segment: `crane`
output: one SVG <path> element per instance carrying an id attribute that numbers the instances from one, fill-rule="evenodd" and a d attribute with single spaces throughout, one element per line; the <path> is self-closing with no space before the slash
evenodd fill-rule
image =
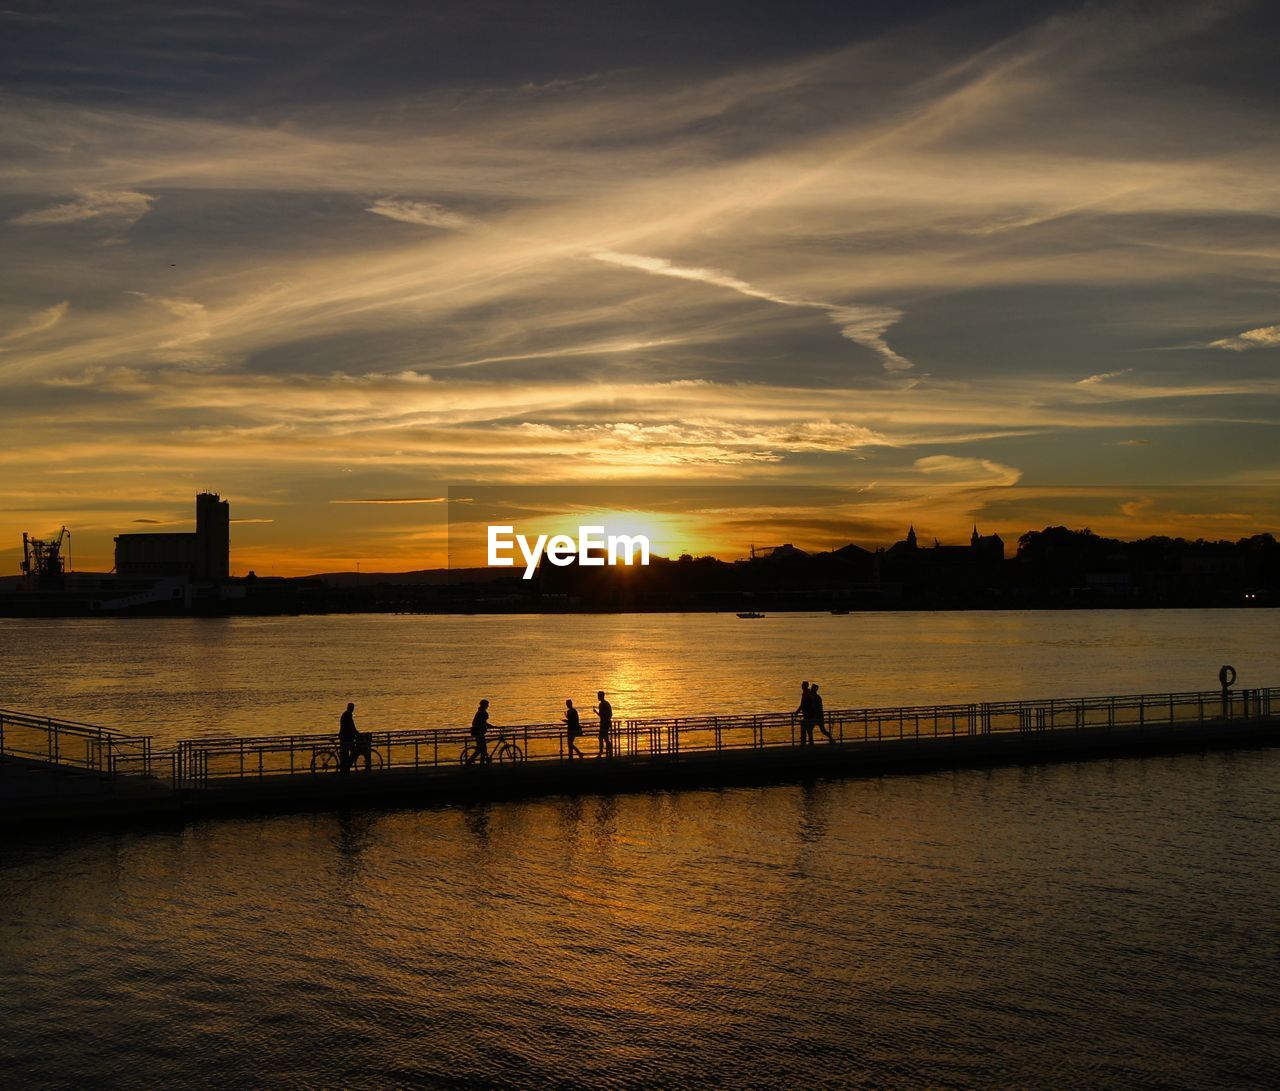
<path id="1" fill-rule="evenodd" d="M 71 533 L 64 525 L 56 539 L 41 540 L 23 532 L 23 549 L 24 557 L 20 570 L 26 575 L 40 580 L 61 578 L 70 565 L 70 547 Z"/>

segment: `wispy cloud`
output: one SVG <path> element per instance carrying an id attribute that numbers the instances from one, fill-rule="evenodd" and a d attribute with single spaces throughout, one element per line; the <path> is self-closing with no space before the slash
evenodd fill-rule
<path id="1" fill-rule="evenodd" d="M 1275 347 L 1280 346 L 1280 325 L 1273 325 L 1245 331 L 1237 335 L 1210 342 L 1209 347 L 1234 351 L 1247 351 L 1253 349 Z"/>
<path id="2" fill-rule="evenodd" d="M 655 275 L 698 282 L 726 289 L 748 297 L 786 306 L 823 311 L 840 329 L 842 336 L 871 350 L 881 357 L 885 370 L 896 371 L 911 369 L 913 364 L 892 349 L 884 340 L 884 333 L 902 317 L 902 312 L 892 307 L 857 304 L 847 305 L 793 298 L 761 289 L 734 275 L 714 268 L 678 265 L 664 258 L 606 250 L 596 250 L 589 255 L 595 260 Z"/>
<path id="3" fill-rule="evenodd" d="M 944 479 L 948 484 L 980 487 L 996 486 L 1007 487 L 1015 485 L 1021 479 L 1021 470 L 989 459 L 940 454 L 921 458 L 915 461 L 916 469 L 931 478 Z"/>
<path id="4" fill-rule="evenodd" d="M 39 311 L 0 336 L 0 344 L 17 341 L 51 329 L 60 323 L 67 313 L 70 306 L 69 301 L 64 300 L 52 306 Z"/>
<path id="5" fill-rule="evenodd" d="M 148 194 L 131 190 L 107 190 L 87 189 L 82 191 L 71 201 L 22 213 L 10 219 L 10 223 L 20 225 L 59 225 L 102 218 L 108 218 L 127 226 L 132 224 L 146 214 L 155 198 Z"/>
<path id="6" fill-rule="evenodd" d="M 469 229 L 477 224 L 472 218 L 432 202 L 395 198 L 379 198 L 365 211 L 394 220 L 417 225 L 456 231 Z"/>
<path id="7" fill-rule="evenodd" d="M 1094 386 L 1110 380 L 1118 378 L 1131 373 L 1135 369 L 1129 368 L 1125 368 L 1091 375 L 1077 381 L 1077 385 L 1082 386 Z"/>
<path id="8" fill-rule="evenodd" d="M 346 505 L 405 505 L 438 504 L 448 503 L 449 497 L 439 496 L 435 497 L 364 498 L 348 499 L 330 499 L 329 504 Z"/>

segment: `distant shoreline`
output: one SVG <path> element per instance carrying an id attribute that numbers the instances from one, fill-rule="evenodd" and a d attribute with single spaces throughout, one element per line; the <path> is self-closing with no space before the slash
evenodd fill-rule
<path id="1" fill-rule="evenodd" d="M 390 616 L 415 617 L 472 617 L 487 616 L 514 617 L 680 615 L 723 615 L 737 620 L 735 607 L 665 607 L 618 609 L 593 608 L 499 608 L 381 609 L 371 608 L 296 610 L 151 611 L 122 612 L 9 612 L 0 602 L 0 620 L 152 620 L 169 618 L 204 619 L 287 617 Z M 774 606 L 758 603 L 745 605 L 764 614 L 759 620 L 767 621 L 770 616 L 848 616 L 913 613 L 1047 613 L 1240 610 L 1275 611 L 1280 605 L 1271 603 L 1127 604 L 1078 602 L 1049 604 L 903 605 L 842 609 L 841 614 L 813 606 Z"/>

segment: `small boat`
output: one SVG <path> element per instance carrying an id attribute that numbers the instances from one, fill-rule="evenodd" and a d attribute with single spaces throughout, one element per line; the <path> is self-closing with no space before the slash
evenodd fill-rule
<path id="1" fill-rule="evenodd" d="M 762 613 L 753 611 L 738 612 L 736 617 L 743 619 L 751 619 L 764 618 L 766 615 Z"/>
<path id="2" fill-rule="evenodd" d="M 829 611 L 833 615 L 839 616 L 848 615 L 850 611 L 847 609 L 838 608 L 834 608 Z"/>

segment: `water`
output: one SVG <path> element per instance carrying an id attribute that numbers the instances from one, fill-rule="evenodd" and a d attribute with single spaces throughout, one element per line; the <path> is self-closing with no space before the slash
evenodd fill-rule
<path id="1" fill-rule="evenodd" d="M 489 697 L 495 724 L 559 721 L 565 697 L 588 709 L 598 688 L 608 690 L 617 717 L 794 709 L 801 678 L 819 680 L 827 708 L 1213 689 L 1221 663 L 1236 665 L 1242 686 L 1280 685 L 1280 610 L 919 613 L 775 615 L 751 622 L 730 615 L 530 616 L 427 617 L 382 615 L 290 618 L 51 620 L 0 620 L 0 706 L 152 733 L 160 740 L 216 734 L 276 734 L 334 730 L 347 700 L 357 701 L 357 723 L 364 730 L 468 725 L 479 697 Z"/>
<path id="2" fill-rule="evenodd" d="M 840 1086 L 1275 1086 L 1279 1080 L 1280 748 L 730 790 L 563 798 L 469 807 L 213 820 L 156 830 L 8 831 L 0 847 L 0 1068 L 5 1086 L 563 1086 L 567 1087 Z M 327 713 L 353 686 L 368 719 L 460 716 L 480 686 L 520 719 L 531 719 L 569 684 L 586 699 L 600 676 L 629 712 L 692 707 L 709 698 L 734 708 L 787 707 L 803 674 L 856 703 L 1211 687 L 1220 662 L 1233 661 L 1246 685 L 1280 681 L 1276 614 L 1263 612 L 890 615 L 794 618 L 373 618 L 14 624 L 0 626 L 2 703 L 182 732 L 291 726 Z"/>
<path id="3" fill-rule="evenodd" d="M 738 790 L 550 800 L 469 808 L 200 822 L 175 830 L 10 838 L 0 852 L 0 1060 L 8 1087 L 67 1086 L 828 1086 L 1274 1086 L 1280 1073 L 1275 955 L 1280 946 L 1280 750 L 1263 750 Z"/>

